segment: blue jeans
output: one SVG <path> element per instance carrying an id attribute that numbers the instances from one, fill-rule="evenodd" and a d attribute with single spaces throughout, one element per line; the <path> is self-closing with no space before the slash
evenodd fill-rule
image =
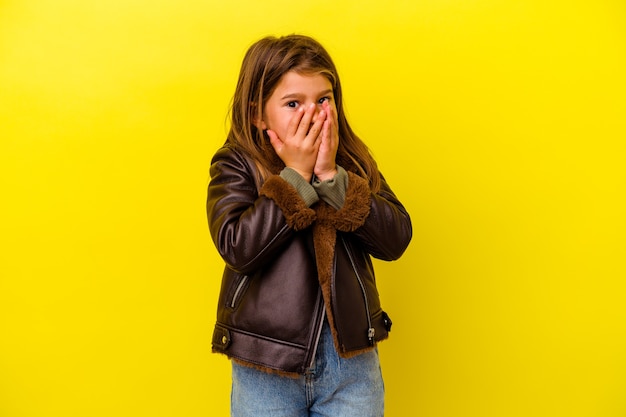
<path id="1" fill-rule="evenodd" d="M 384 413 L 384 388 L 377 350 L 373 350 L 348 359 L 340 358 L 335 350 L 329 324 L 325 321 L 318 347 L 314 366 L 307 375 L 293 378 L 271 374 L 238 364 L 233 362 L 232 377 L 233 381 L 231 399 L 231 417 L 382 417 Z"/>

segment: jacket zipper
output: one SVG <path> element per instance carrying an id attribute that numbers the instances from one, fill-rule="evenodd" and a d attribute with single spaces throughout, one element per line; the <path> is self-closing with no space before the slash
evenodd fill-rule
<path id="1" fill-rule="evenodd" d="M 361 289 L 364 301 L 366 312 L 367 317 L 368 327 L 367 335 L 369 343 L 373 346 L 375 342 L 375 330 L 372 325 L 370 312 L 366 289 L 364 284 L 356 268 L 352 254 L 345 241 L 345 239 L 341 238 L 344 247 L 348 255 L 351 265 Z"/>
<path id="2" fill-rule="evenodd" d="M 240 282 L 238 284 L 235 291 L 231 301 L 230 306 L 232 308 L 234 308 L 239 297 L 242 291 L 244 286 L 248 279 L 248 275 L 244 275 Z"/>
<path id="3" fill-rule="evenodd" d="M 319 342 L 321 335 L 325 317 L 325 308 L 322 308 L 322 312 L 316 336 L 314 342 L 312 354 L 308 370 L 307 372 L 311 372 L 313 370 L 315 362 L 316 354 L 318 348 Z"/>

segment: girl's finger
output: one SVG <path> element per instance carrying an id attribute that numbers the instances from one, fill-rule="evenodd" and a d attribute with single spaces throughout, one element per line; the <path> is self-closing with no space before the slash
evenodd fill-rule
<path id="1" fill-rule="evenodd" d="M 268 129 L 266 132 L 270 140 L 270 142 L 272 146 L 278 154 L 282 147 L 283 143 L 274 131 Z"/>
<path id="2" fill-rule="evenodd" d="M 289 136 L 295 136 L 302 120 L 305 110 L 304 106 L 300 106 L 292 117 L 289 123 L 287 128 L 287 132 Z"/>
<path id="3" fill-rule="evenodd" d="M 321 133 L 322 127 L 324 123 L 327 118 L 325 113 L 323 109 L 318 115 L 316 122 L 311 126 L 307 135 L 307 137 L 311 138 L 315 141 Z"/>
<path id="4" fill-rule="evenodd" d="M 330 136 L 330 130 L 331 122 L 332 124 L 331 118 L 327 118 L 324 122 L 323 129 L 323 137 L 325 141 L 329 140 Z"/>
<path id="5" fill-rule="evenodd" d="M 304 110 L 304 114 L 300 120 L 297 130 L 305 136 L 306 136 L 310 126 L 312 118 L 313 118 L 315 110 L 315 104 L 311 104 Z M 305 107 L 300 107 L 303 108 Z"/>
<path id="6" fill-rule="evenodd" d="M 329 124 L 329 138 L 335 139 L 338 143 L 338 134 L 337 130 L 338 122 L 338 116 L 336 112 L 328 105 L 328 119 L 330 123 Z"/>

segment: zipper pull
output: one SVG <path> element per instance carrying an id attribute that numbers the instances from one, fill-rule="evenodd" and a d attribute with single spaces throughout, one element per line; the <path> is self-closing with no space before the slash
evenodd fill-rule
<path id="1" fill-rule="evenodd" d="M 370 345 L 372 345 L 373 346 L 375 342 L 374 339 L 375 333 L 375 329 L 372 327 L 371 326 L 368 330 L 368 338 Z"/>

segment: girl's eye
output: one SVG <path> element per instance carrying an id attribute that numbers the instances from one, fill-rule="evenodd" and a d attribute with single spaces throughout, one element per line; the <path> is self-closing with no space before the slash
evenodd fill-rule
<path id="1" fill-rule="evenodd" d="M 319 104 L 321 104 L 325 101 L 330 101 L 330 97 L 322 97 L 324 98 L 320 98 L 318 101 Z"/>
<path id="2" fill-rule="evenodd" d="M 296 108 L 297 106 L 297 102 L 293 101 L 287 103 L 287 106 L 291 108 Z"/>

